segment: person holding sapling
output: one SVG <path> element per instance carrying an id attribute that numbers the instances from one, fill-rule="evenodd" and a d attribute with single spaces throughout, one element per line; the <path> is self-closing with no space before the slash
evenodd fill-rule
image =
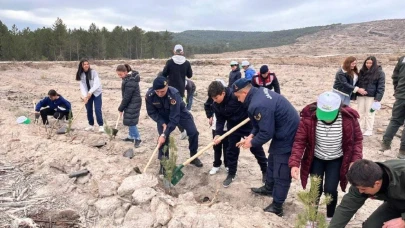
<path id="1" fill-rule="evenodd" d="M 88 122 L 89 126 L 84 129 L 87 131 L 93 131 L 94 127 L 93 104 L 94 104 L 95 111 L 97 122 L 99 126 L 99 132 L 104 132 L 102 112 L 102 87 L 100 79 L 97 72 L 93 69 L 90 68 L 90 65 L 88 60 L 85 59 L 80 61 L 76 75 L 76 80 L 80 82 L 80 88 L 83 100 L 86 106 Z"/>
<path id="2" fill-rule="evenodd" d="M 36 104 L 35 110 L 36 114 L 40 114 L 42 121 L 44 125 L 48 125 L 49 124 L 48 119 L 48 115 L 51 115 L 56 119 L 62 120 L 64 118 L 67 120 L 69 117 L 69 113 L 71 110 L 71 105 L 69 101 L 68 101 L 54 90 L 52 89 L 48 91 L 48 96 L 43 99 Z M 41 110 L 42 107 L 43 109 Z"/>
<path id="3" fill-rule="evenodd" d="M 339 182 L 343 191 L 345 191 L 347 183 L 346 175 L 351 164 L 357 160 L 362 158 L 362 141 L 363 139 L 358 121 L 359 116 L 357 112 L 348 106 L 341 106 L 341 99 L 335 92 L 325 92 L 318 96 L 317 102 L 307 105 L 301 112 L 301 120 L 294 141 L 291 156 L 288 163 L 291 168 L 291 176 L 298 180 L 301 176 L 301 184 L 305 190 L 309 175 L 321 177 L 321 183 L 318 190 L 319 199 L 323 192 L 330 195 L 333 199 L 327 207 L 327 216 L 326 220 L 330 221 L 334 214 L 338 199 L 338 192 L 337 190 Z"/>
<path id="4" fill-rule="evenodd" d="M 142 104 L 142 99 L 140 93 L 140 88 L 139 84 L 140 80 L 140 76 L 138 72 L 131 69 L 131 67 L 127 64 L 122 65 L 118 65 L 116 69 L 117 74 L 122 80 L 121 88 L 122 94 L 122 100 L 118 110 L 123 117 L 123 124 L 129 127 L 129 135 L 123 140 L 128 141 L 134 143 L 136 148 L 140 147 L 141 139 L 139 131 L 137 127 L 139 120 L 140 112 Z"/>

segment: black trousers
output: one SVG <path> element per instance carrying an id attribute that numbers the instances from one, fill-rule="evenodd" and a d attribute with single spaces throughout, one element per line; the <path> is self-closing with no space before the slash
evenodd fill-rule
<path id="1" fill-rule="evenodd" d="M 226 153 L 229 143 L 228 142 L 228 137 L 227 137 L 223 139 L 220 144 L 216 145 L 213 146 L 214 150 L 214 161 L 213 166 L 216 167 L 220 167 L 222 163 L 221 158 L 221 157 L 223 153 L 224 166 L 227 167 L 228 167 L 228 161 Z M 212 130 L 213 137 L 215 137 L 215 130 Z"/>
<path id="2" fill-rule="evenodd" d="M 58 112 L 52 109 L 46 108 L 47 109 L 42 109 L 40 112 L 41 117 L 44 125 L 49 123 L 47 118 L 50 114 L 51 115 L 56 119 L 62 120 L 64 117 L 67 121 L 68 117 L 68 113 L 64 112 Z"/>
<path id="3" fill-rule="evenodd" d="M 385 222 L 396 218 L 400 218 L 402 213 L 405 213 L 405 201 L 404 201 L 392 199 L 387 201 L 386 201 L 373 212 L 368 219 L 364 222 L 362 227 L 367 228 L 381 228 Z"/>

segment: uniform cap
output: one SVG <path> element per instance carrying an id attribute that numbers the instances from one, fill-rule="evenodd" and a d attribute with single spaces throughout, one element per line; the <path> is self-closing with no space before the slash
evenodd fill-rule
<path id="1" fill-rule="evenodd" d="M 153 82 L 153 89 L 156 90 L 163 89 L 166 85 L 167 87 L 167 78 L 162 76 L 159 76 L 155 78 Z"/>
<path id="2" fill-rule="evenodd" d="M 239 90 L 244 88 L 249 84 L 251 83 L 250 80 L 249 80 L 245 78 L 241 78 L 237 80 L 233 83 L 232 87 L 234 92 L 238 92 Z"/>

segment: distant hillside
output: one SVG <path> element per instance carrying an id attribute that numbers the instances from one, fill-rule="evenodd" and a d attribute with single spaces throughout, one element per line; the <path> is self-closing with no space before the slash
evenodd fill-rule
<path id="1" fill-rule="evenodd" d="M 308 27 L 302 28 L 269 32 L 253 32 L 231 31 L 200 30 L 189 30 L 178 33 L 173 33 L 173 42 L 180 43 L 187 47 L 188 54 L 209 54 L 253 49 L 269 47 L 274 47 L 296 43 L 297 39 L 303 36 L 313 34 L 323 30 L 332 29 L 337 26 L 341 26 L 341 24 L 332 24 L 334 25 Z"/>

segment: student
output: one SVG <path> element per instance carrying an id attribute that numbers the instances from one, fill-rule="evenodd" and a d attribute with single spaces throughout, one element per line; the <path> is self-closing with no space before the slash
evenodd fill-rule
<path id="1" fill-rule="evenodd" d="M 233 83 L 237 80 L 241 78 L 241 74 L 239 66 L 239 63 L 236 61 L 231 61 L 230 65 L 231 69 L 231 72 L 229 74 L 228 87 L 231 87 Z"/>
<path id="2" fill-rule="evenodd" d="M 187 108 L 190 112 L 193 102 L 193 98 L 196 91 L 196 87 L 194 82 L 192 80 L 188 79 L 186 79 L 186 81 L 185 90 L 187 91 L 187 95 L 186 99 L 187 103 Z"/>
<path id="3" fill-rule="evenodd" d="M 275 73 L 270 72 L 267 65 L 263 65 L 260 69 L 260 72 L 254 76 L 253 77 L 251 82 L 254 87 L 264 87 L 270 90 L 275 90 L 273 91 L 279 94 L 280 94 L 280 86 L 277 78 L 275 74 Z"/>
<path id="4" fill-rule="evenodd" d="M 333 91 L 337 93 L 341 98 L 343 105 L 349 105 L 353 94 L 358 93 L 362 95 L 367 95 L 367 93 L 364 89 L 357 86 L 358 76 L 359 75 L 357 67 L 357 59 L 352 56 L 346 58 L 341 67 L 336 74 L 334 83 L 333 87 Z"/>
<path id="5" fill-rule="evenodd" d="M 393 81 L 394 89 L 395 102 L 393 106 L 392 112 L 392 116 L 388 125 L 385 133 L 383 137 L 382 147 L 381 149 L 382 151 L 391 149 L 391 143 L 395 135 L 400 127 L 404 125 L 405 115 L 405 56 L 402 56 L 398 61 L 394 69 L 392 77 Z M 403 131 L 402 134 L 400 146 L 398 156 L 401 159 L 405 159 L 405 131 Z"/>
<path id="6" fill-rule="evenodd" d="M 122 92 L 122 100 L 118 110 L 123 117 L 123 124 L 129 127 L 129 135 L 123 140 L 133 142 L 136 148 L 140 147 L 141 139 L 139 131 L 137 127 L 139 120 L 140 112 L 142 104 L 142 99 L 140 93 L 140 88 L 139 84 L 140 80 L 140 76 L 138 72 L 131 69 L 131 67 L 127 64 L 122 65 L 118 65 L 116 69 L 117 74 L 122 80 L 121 90 Z"/>
<path id="7" fill-rule="evenodd" d="M 345 194 L 332 219 L 329 228 L 341 228 L 345 227 L 353 216 L 364 204 L 367 199 L 379 200 L 383 202 L 370 216 L 361 226 L 365 228 L 405 228 L 405 161 L 401 160 L 391 160 L 383 162 L 373 162 L 369 160 L 362 159 L 357 161 L 352 165 L 347 174 L 348 181 L 351 185 L 349 192 Z"/>
<path id="8" fill-rule="evenodd" d="M 337 190 L 339 182 L 343 191 L 345 191 L 347 183 L 346 175 L 351 163 L 362 158 L 362 136 L 358 121 L 359 116 L 357 112 L 348 106 L 341 107 L 341 98 L 336 93 L 330 92 L 325 92 L 318 96 L 317 102 L 307 105 L 301 112 L 301 120 L 295 138 L 291 155 L 289 159 L 289 167 L 291 167 L 291 176 L 295 179 L 299 180 L 299 173 L 301 173 L 301 183 L 304 189 L 306 187 L 309 174 L 312 176 L 317 176 L 321 178 L 321 183 L 318 190 L 320 198 L 323 192 L 332 196 L 332 202 L 327 207 L 327 221 L 330 221 L 334 214 L 338 199 L 338 192 Z M 301 172 L 298 171 L 301 166 Z"/>
<path id="9" fill-rule="evenodd" d="M 384 94 L 385 88 L 385 74 L 382 69 L 380 65 L 378 65 L 377 60 L 374 56 L 370 56 L 365 60 L 360 72 L 358 84 L 359 87 L 364 88 L 367 93 L 365 96 L 359 93 L 357 95 L 358 105 L 358 109 L 360 116 L 360 126 L 362 130 L 364 136 L 371 136 L 373 133 L 373 128 L 374 122 L 375 112 L 369 112 L 374 102 L 381 102 Z"/>
<path id="10" fill-rule="evenodd" d="M 244 70 L 245 74 L 245 78 L 249 80 L 251 80 L 256 73 L 256 72 L 253 67 L 252 67 L 248 61 L 242 61 L 241 65 Z"/>
<path id="11" fill-rule="evenodd" d="M 88 60 L 85 59 L 80 61 L 76 75 L 76 80 L 80 82 L 80 87 L 81 93 L 83 97 L 82 98 L 86 106 L 87 111 L 87 115 L 89 126 L 84 129 L 87 131 L 93 131 L 94 127 L 93 104 L 94 104 L 95 111 L 97 122 L 99 126 L 99 132 L 104 132 L 102 112 L 102 87 L 100 79 L 97 72 L 93 69 L 90 68 L 90 65 Z"/>
<path id="12" fill-rule="evenodd" d="M 71 110 L 71 105 L 69 101 L 68 101 L 55 91 L 56 90 L 51 89 L 48 93 L 48 96 L 43 99 L 36 104 L 35 111 L 37 114 L 39 113 L 42 119 L 42 121 L 44 125 L 48 125 L 49 124 L 47 116 L 51 115 L 56 119 L 62 120 L 64 118 L 67 120 L 69 117 L 69 113 Z M 41 108 L 44 108 L 44 109 L 41 110 Z"/>

